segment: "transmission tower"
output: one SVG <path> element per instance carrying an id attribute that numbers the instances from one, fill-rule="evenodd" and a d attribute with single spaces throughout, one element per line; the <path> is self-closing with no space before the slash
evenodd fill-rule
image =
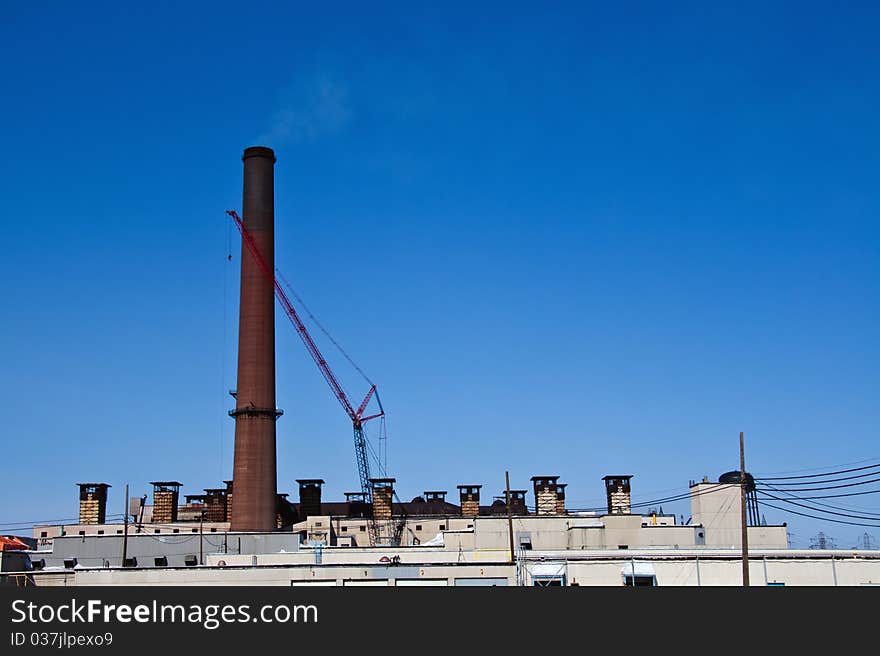
<path id="1" fill-rule="evenodd" d="M 876 539 L 871 535 L 866 532 L 859 537 L 857 545 L 855 548 L 865 550 L 878 550 L 878 545 Z"/>
<path id="2" fill-rule="evenodd" d="M 835 541 L 833 537 L 827 536 L 824 532 L 820 531 L 817 535 L 812 538 L 810 548 L 823 550 L 828 549 L 835 549 L 836 547 Z"/>

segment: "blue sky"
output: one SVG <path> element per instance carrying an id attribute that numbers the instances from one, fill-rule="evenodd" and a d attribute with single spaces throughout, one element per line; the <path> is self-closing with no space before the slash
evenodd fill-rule
<path id="1" fill-rule="evenodd" d="M 632 473 L 635 498 L 655 499 L 738 466 L 738 431 L 745 431 L 749 470 L 760 473 L 815 469 L 880 457 L 876 444 L 880 249 L 877 8 L 793 3 L 561 4 L 540 7 L 482 4 L 285 6 L 252 2 L 121 7 L 116 3 L 9 5 L 1 25 L 4 229 L 1 399 L 4 421 L 0 522 L 74 517 L 76 481 L 109 481 L 111 510 L 121 513 L 124 484 L 143 495 L 150 480 L 176 478 L 193 494 L 230 476 L 233 427 L 224 390 L 234 387 L 238 240 L 223 211 L 241 206 L 241 150 L 257 143 L 276 149 L 277 264 L 315 313 L 379 385 L 389 417 L 388 465 L 402 497 L 479 482 L 488 498 L 502 490 L 505 468 L 518 488 L 534 474 L 560 474 L 572 507 L 601 505 L 603 474 Z M 295 334 L 278 312 L 279 488 L 293 493 L 294 478 L 322 476 L 331 499 L 357 486 L 350 426 Z M 848 548 L 865 529 L 811 521 L 767 510 L 768 522 L 789 521 L 797 547 L 821 529 Z M 367 391 L 353 370 L 319 339 L 353 396 Z M 873 495 L 846 504 L 879 512 Z"/>

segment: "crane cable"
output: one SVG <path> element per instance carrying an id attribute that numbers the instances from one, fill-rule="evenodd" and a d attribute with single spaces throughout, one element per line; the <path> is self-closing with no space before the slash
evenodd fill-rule
<path id="1" fill-rule="evenodd" d="M 321 331 L 339 351 L 344 357 L 364 379 L 370 386 L 375 386 L 371 380 L 342 347 L 324 327 L 310 310 L 301 297 L 292 287 L 276 266 L 275 273 L 285 287 L 301 306 L 305 311 L 308 316 Z"/>

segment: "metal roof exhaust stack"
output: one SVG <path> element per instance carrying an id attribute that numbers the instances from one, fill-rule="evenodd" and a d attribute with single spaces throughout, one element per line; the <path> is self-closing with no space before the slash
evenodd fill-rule
<path id="1" fill-rule="evenodd" d="M 606 488 L 608 514 L 631 514 L 631 490 L 630 481 L 633 475 L 610 475 L 603 477 Z"/>

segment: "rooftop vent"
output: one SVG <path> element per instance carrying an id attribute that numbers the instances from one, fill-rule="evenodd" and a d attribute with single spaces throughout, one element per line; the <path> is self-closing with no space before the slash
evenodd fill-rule
<path id="1" fill-rule="evenodd" d="M 630 481 L 633 475 L 611 475 L 603 477 L 606 486 L 607 506 L 609 514 L 631 514 L 631 506 Z"/>
<path id="2" fill-rule="evenodd" d="M 480 493 L 481 485 L 457 485 L 459 492 L 461 508 L 461 514 L 464 516 L 470 516 L 475 517 L 479 515 Z"/>
<path id="3" fill-rule="evenodd" d="M 176 481 L 158 481 L 149 483 L 153 486 L 153 506 L 152 523 L 173 523 L 177 521 L 178 509 L 179 490 L 182 484 Z"/>
<path id="4" fill-rule="evenodd" d="M 541 515 L 552 515 L 557 514 L 557 498 L 558 482 L 559 476 L 535 476 L 531 478 L 533 484 L 536 506 L 536 514 Z"/>
<path id="5" fill-rule="evenodd" d="M 79 524 L 105 524 L 106 516 L 107 490 L 111 485 L 104 483 L 78 483 L 79 489 Z"/>

